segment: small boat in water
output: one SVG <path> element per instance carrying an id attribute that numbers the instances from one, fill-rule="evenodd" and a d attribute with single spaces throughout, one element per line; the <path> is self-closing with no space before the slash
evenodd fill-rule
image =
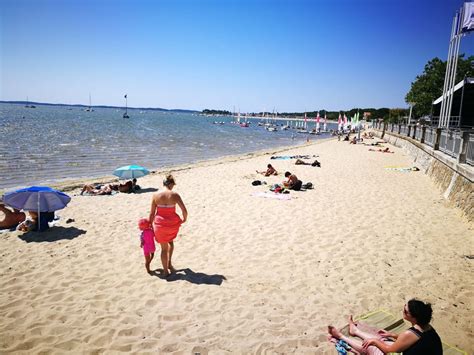
<path id="1" fill-rule="evenodd" d="M 27 96 L 27 102 L 25 106 L 25 108 L 36 108 L 36 106 L 35 105 L 31 105 L 29 104 L 29 100 Z"/>
<path id="2" fill-rule="evenodd" d="M 129 117 L 128 112 L 127 114 L 128 110 L 128 105 L 127 98 L 128 94 L 125 94 L 124 96 L 126 103 L 126 109 L 124 115 L 123 113 L 123 118 L 124 118 L 128 119 Z"/>
<path id="3" fill-rule="evenodd" d="M 92 112 L 94 111 L 91 106 L 91 95 L 89 92 L 89 107 L 83 110 L 86 112 Z"/>

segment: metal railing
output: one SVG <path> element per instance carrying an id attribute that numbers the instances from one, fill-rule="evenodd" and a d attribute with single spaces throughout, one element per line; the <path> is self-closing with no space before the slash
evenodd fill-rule
<path id="1" fill-rule="evenodd" d="M 424 141 L 424 143 L 431 147 L 434 147 L 435 143 L 436 133 L 436 129 L 432 127 L 426 127 Z"/>
<path id="2" fill-rule="evenodd" d="M 456 132 L 444 130 L 442 130 L 441 133 L 439 145 L 439 150 L 453 157 L 457 157 L 460 153 L 461 141 L 462 137 L 460 132 Z"/>
<path id="3" fill-rule="evenodd" d="M 441 129 L 434 126 L 401 125 L 393 123 L 389 123 L 386 127 L 386 131 L 406 137 L 410 137 L 427 145 L 433 149 L 438 150 L 456 159 L 458 163 L 465 163 L 474 166 L 474 130 L 471 128 L 467 130 L 453 130 Z M 375 126 L 382 131 L 384 124 L 382 123 Z"/>
<path id="4" fill-rule="evenodd" d="M 470 134 L 469 137 L 467 145 L 466 154 L 466 163 L 470 164 L 470 165 L 474 166 L 474 134 Z"/>
<path id="5" fill-rule="evenodd" d="M 421 142 L 423 137 L 423 133 L 424 127 L 420 126 L 415 126 L 415 130 L 414 139 Z"/>

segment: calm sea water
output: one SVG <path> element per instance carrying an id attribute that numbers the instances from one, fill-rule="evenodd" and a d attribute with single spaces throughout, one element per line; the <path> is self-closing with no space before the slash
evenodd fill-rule
<path id="1" fill-rule="evenodd" d="M 257 125 L 258 120 L 252 120 L 249 129 L 231 123 L 232 117 L 206 117 L 184 113 L 168 113 L 152 111 L 129 110 L 130 119 L 122 119 L 122 110 L 98 108 L 93 112 L 85 112 L 80 108 L 38 106 L 34 109 L 26 108 L 22 105 L 0 103 L 0 188 L 7 188 L 40 184 L 70 178 L 108 176 L 117 168 L 124 165 L 137 164 L 151 169 L 231 155 L 251 152 L 268 148 L 301 144 L 306 140 L 306 135 L 287 131 L 269 132 Z M 227 122 L 222 125 L 212 124 L 215 120 Z M 328 137 L 312 135 L 312 139 Z M 336 128 L 330 123 L 328 128 Z"/>

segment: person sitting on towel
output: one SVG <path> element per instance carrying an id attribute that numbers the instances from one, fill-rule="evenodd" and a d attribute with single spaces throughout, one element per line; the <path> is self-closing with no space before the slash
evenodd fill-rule
<path id="1" fill-rule="evenodd" d="M 351 315 L 349 322 L 349 334 L 362 339 L 362 343 L 356 339 L 344 336 L 339 330 L 332 326 L 328 326 L 329 335 L 339 340 L 343 340 L 359 353 L 376 354 L 399 353 L 401 352 L 406 355 L 411 354 L 423 354 L 440 355 L 443 353 L 441 339 L 435 330 L 430 324 L 432 316 L 432 309 L 430 304 L 416 299 L 412 299 L 404 305 L 403 312 L 403 318 L 412 324 L 412 327 L 398 335 L 385 330 L 373 331 L 363 329 L 358 323 L 354 322 Z"/>
<path id="2" fill-rule="evenodd" d="M 275 168 L 270 164 L 267 165 L 267 170 L 265 171 L 260 171 L 259 173 L 258 169 L 256 172 L 263 175 L 269 177 L 267 176 L 274 175 L 278 175 L 278 174 Z"/>
<path id="3" fill-rule="evenodd" d="M 301 190 L 302 185 L 302 181 L 298 179 L 296 175 L 292 174 L 292 173 L 287 171 L 286 173 L 285 171 L 285 176 L 287 179 L 287 181 L 283 182 L 283 185 L 288 189 L 297 191 Z"/>

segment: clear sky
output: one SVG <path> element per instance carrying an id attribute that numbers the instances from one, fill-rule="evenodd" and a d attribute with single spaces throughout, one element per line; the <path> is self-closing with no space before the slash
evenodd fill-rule
<path id="1" fill-rule="evenodd" d="M 210 108 L 247 111 L 300 111 L 349 109 L 353 107 L 407 107 L 404 98 L 417 74 L 421 73 L 426 62 L 436 56 L 446 61 L 453 15 L 462 6 L 463 0 L 152 0 L 0 0 L 0 29 L 1 67 L 0 100 L 25 100 L 27 95 L 31 101 L 60 103 L 88 103 L 90 91 L 93 104 L 124 105 L 123 94 L 128 93 L 129 106 L 198 109 Z M 474 54 L 474 33 L 462 39 L 461 53 Z"/>

